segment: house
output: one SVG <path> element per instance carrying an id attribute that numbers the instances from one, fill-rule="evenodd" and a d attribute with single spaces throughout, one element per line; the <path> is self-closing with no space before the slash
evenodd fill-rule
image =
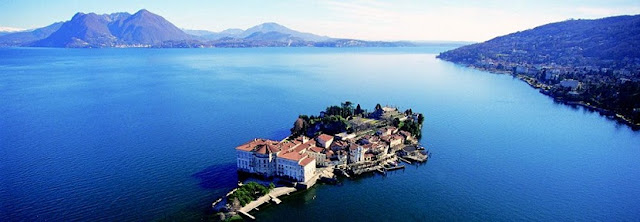
<path id="1" fill-rule="evenodd" d="M 294 151 L 283 153 L 279 154 L 277 160 L 277 175 L 281 177 L 290 179 L 294 181 L 301 182 L 307 182 L 313 175 L 316 168 L 315 159 L 304 154 Z"/>
<path id="2" fill-rule="evenodd" d="M 395 133 L 399 130 L 395 127 L 383 127 L 385 128 L 380 128 L 376 133 L 376 135 L 383 136 L 387 136 Z"/>
<path id="3" fill-rule="evenodd" d="M 313 151 L 313 147 L 320 149 L 314 145 L 314 141 L 304 141 L 304 137 L 299 140 L 287 141 L 280 142 L 264 139 L 255 139 L 237 147 L 236 146 L 237 164 L 238 171 L 256 174 L 267 177 L 277 176 L 287 178 L 297 182 L 307 182 L 314 175 L 316 167 L 316 159 L 313 152 L 308 152 L 309 148 Z M 320 157 L 325 158 L 323 153 Z"/>
<path id="4" fill-rule="evenodd" d="M 374 159 L 375 155 L 372 153 L 366 153 L 364 156 L 364 161 L 372 161 Z"/>
<path id="5" fill-rule="evenodd" d="M 392 147 L 398 146 L 403 144 L 405 138 L 402 136 L 398 134 L 394 134 L 390 136 L 389 142 L 389 146 Z"/>
<path id="6" fill-rule="evenodd" d="M 348 142 L 340 140 L 335 140 L 330 146 L 330 150 L 336 152 L 340 150 L 345 150 L 349 144 Z"/>
<path id="7" fill-rule="evenodd" d="M 360 145 L 354 144 L 350 144 L 348 148 L 349 150 L 349 163 L 355 163 L 362 162 L 364 159 L 365 149 Z"/>
<path id="8" fill-rule="evenodd" d="M 264 139 L 255 139 L 236 147 L 237 163 L 237 169 L 240 171 L 259 174 L 268 177 L 275 175 L 276 161 L 276 156 L 281 152 L 277 141 L 275 141 Z"/>
<path id="9" fill-rule="evenodd" d="M 316 165 L 319 166 L 326 166 L 327 163 L 326 158 L 327 160 L 326 150 L 323 148 L 319 147 L 315 146 L 317 147 L 312 147 L 307 150 L 308 155 L 316 160 Z"/>
<path id="10" fill-rule="evenodd" d="M 320 135 L 316 137 L 317 145 L 324 148 L 329 148 L 334 139 L 334 137 L 326 134 L 320 134 Z"/>
<path id="11" fill-rule="evenodd" d="M 569 79 L 565 79 L 560 82 L 560 86 L 567 88 L 571 88 L 571 90 L 576 90 L 579 86 L 580 82 L 577 80 Z"/>

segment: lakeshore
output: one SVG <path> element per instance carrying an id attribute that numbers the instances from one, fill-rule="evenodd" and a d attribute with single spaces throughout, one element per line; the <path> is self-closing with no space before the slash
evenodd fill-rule
<path id="1" fill-rule="evenodd" d="M 571 106 L 579 106 L 591 111 L 599 113 L 599 114 L 617 122 L 628 126 L 635 131 L 640 130 L 640 123 L 636 123 L 629 117 L 598 106 L 584 101 L 571 99 L 571 95 L 576 95 L 575 90 L 578 87 L 568 87 L 571 91 L 567 94 L 570 96 L 557 95 L 551 92 L 555 86 L 541 82 L 536 78 L 529 75 L 521 74 L 516 74 L 513 72 L 491 68 L 487 68 L 471 65 L 465 65 L 468 67 L 474 69 L 491 73 L 509 75 L 519 79 L 527 84 L 531 87 L 538 90 L 542 94 L 549 96 L 556 102 Z"/>
<path id="2" fill-rule="evenodd" d="M 244 182 L 238 182 L 239 186 L 214 202 L 211 207 L 216 211 L 219 220 L 228 220 L 244 218 L 257 219 L 249 213 L 265 203 L 279 204 L 283 202 L 277 197 L 310 188 L 320 181 L 330 184 L 338 183 L 337 175 L 352 178 L 369 173 L 378 173 L 384 175 L 389 171 L 405 169 L 401 162 L 409 164 L 416 162 L 422 163 L 427 161 L 430 154 L 418 143 L 424 118 L 423 114 L 406 109 L 403 113 L 396 107 L 376 105 L 372 113 L 362 109 L 359 104 L 354 108 L 352 103 L 348 101 L 338 106 L 331 106 L 317 116 L 300 115 L 293 125 L 290 136 L 280 141 L 264 139 L 254 139 L 236 148 L 237 158 L 237 169 L 239 173 L 250 175 L 254 181 L 250 182 L 249 191 L 245 191 Z"/>

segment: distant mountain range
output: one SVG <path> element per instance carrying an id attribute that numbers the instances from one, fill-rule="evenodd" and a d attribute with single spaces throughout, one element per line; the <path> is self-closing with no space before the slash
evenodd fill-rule
<path id="1" fill-rule="evenodd" d="M 506 67 L 511 64 L 547 65 L 552 64 L 564 66 L 599 66 L 607 68 L 622 68 L 629 64 L 640 62 L 640 15 L 633 16 L 620 16 L 591 20 L 571 20 L 544 25 L 535 28 L 498 37 L 485 42 L 465 46 L 441 53 L 438 57 L 442 59 L 454 62 L 473 65 L 481 63 L 499 63 Z"/>
<path id="2" fill-rule="evenodd" d="M 143 9 L 134 14 L 124 13 L 117 13 L 100 15 L 93 13 L 76 13 L 70 21 L 55 23 L 46 27 L 31 30 L 18 32 L 6 32 L 0 33 L 0 46 L 7 47 L 51 47 L 84 48 L 133 47 L 254 47 L 291 46 L 332 47 L 403 46 L 415 46 L 409 42 L 393 42 L 367 41 L 351 39 L 339 39 L 296 31 L 275 23 L 264 23 L 245 30 L 237 29 L 230 29 L 220 32 L 215 32 L 200 30 L 182 30 L 160 16 Z"/>

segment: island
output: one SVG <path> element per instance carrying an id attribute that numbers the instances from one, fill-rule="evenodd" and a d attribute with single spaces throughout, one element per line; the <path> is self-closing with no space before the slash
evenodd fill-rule
<path id="1" fill-rule="evenodd" d="M 361 108 L 360 103 L 354 108 L 353 103 L 348 101 L 336 106 L 330 106 L 316 116 L 301 115 L 295 120 L 289 136 L 279 141 L 257 138 L 251 140 L 235 148 L 238 173 L 250 177 L 247 183 L 239 182 L 237 187 L 213 203 L 212 207 L 217 213 L 219 220 L 226 221 L 247 218 L 255 219 L 249 212 L 263 204 L 271 202 L 277 204 L 281 202 L 279 196 L 310 188 L 320 181 L 330 184 L 337 183 L 337 175 L 349 178 L 368 173 L 377 173 L 384 174 L 388 171 L 405 168 L 401 163 L 425 163 L 431 155 L 418 142 L 422 135 L 421 130 L 425 115 L 407 109 L 402 112 L 399 108 L 377 104 L 372 112 Z"/>

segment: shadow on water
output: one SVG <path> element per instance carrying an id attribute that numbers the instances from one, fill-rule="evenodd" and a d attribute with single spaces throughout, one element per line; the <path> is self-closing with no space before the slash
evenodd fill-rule
<path id="1" fill-rule="evenodd" d="M 226 188 L 231 189 L 237 185 L 238 179 L 238 174 L 236 170 L 236 166 L 235 161 L 231 163 L 227 163 L 219 164 L 212 165 L 198 172 L 193 174 L 192 176 L 200 180 L 199 186 L 205 189 L 211 189 L 215 190 L 222 189 Z"/>
<path id="2" fill-rule="evenodd" d="M 237 186 L 239 176 L 236 170 L 236 165 L 234 161 L 230 163 L 225 163 L 212 165 L 207 167 L 202 170 L 191 175 L 193 177 L 198 179 L 199 181 L 198 185 L 203 189 L 213 191 L 206 200 L 188 205 L 174 212 L 162 215 L 153 220 L 156 221 L 215 221 L 215 213 L 210 206 L 212 202 L 232 189 Z"/>

